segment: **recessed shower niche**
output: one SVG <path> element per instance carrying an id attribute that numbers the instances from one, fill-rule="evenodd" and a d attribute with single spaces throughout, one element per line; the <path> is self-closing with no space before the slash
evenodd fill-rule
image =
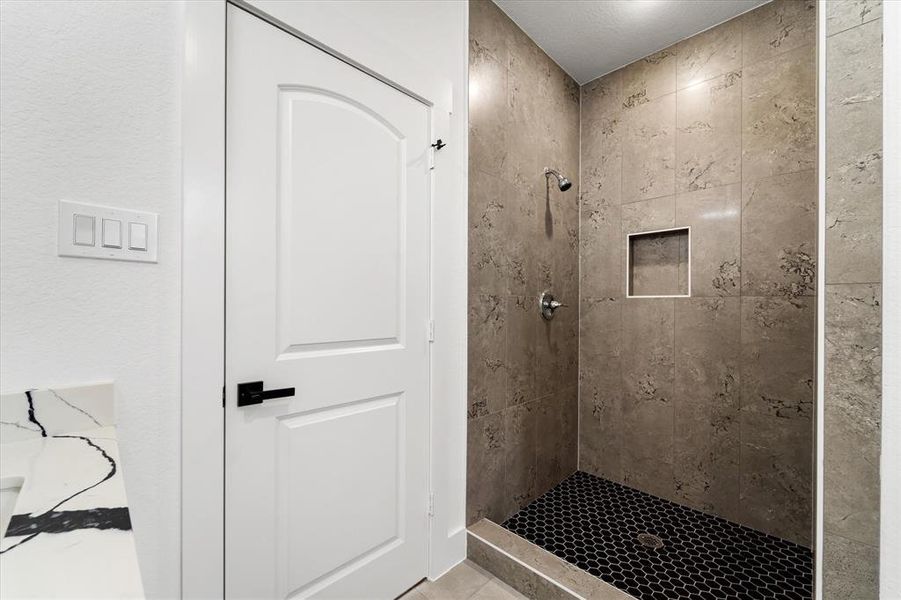
<path id="1" fill-rule="evenodd" d="M 626 257 L 627 297 L 690 297 L 691 280 L 690 251 L 690 227 L 675 228 L 627 234 Z"/>

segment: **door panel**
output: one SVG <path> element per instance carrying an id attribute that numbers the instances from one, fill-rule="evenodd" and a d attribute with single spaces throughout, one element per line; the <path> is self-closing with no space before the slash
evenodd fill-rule
<path id="1" fill-rule="evenodd" d="M 350 348 L 399 342 L 403 292 L 403 263 L 405 258 L 401 236 L 405 223 L 406 138 L 384 116 L 350 98 L 339 96 L 325 89 L 284 87 L 279 90 L 279 223 L 279 317 L 284 320 L 282 352 L 296 352 L 326 348 Z M 321 255 L 346 257 L 349 245 L 354 248 L 353 260 L 343 260 L 338 271 L 332 261 L 315 259 Z M 318 160 L 321 155 L 342 157 L 335 161 Z M 315 300 L 315 310 L 310 310 L 309 300 Z"/>
<path id="2" fill-rule="evenodd" d="M 416 100 L 235 7 L 228 6 L 226 241 L 226 595 L 232 598 L 393 598 L 426 576 L 428 549 L 428 319 L 429 109 Z M 294 388 L 294 395 L 237 408 L 236 385 L 263 380 L 265 388 Z"/>
<path id="3" fill-rule="evenodd" d="M 299 589 L 309 582 L 368 558 L 400 539 L 404 515 L 399 513 L 403 498 L 405 449 L 397 440 L 402 435 L 403 413 L 402 397 L 395 395 L 309 413 L 284 417 L 279 420 L 279 456 L 286 458 L 278 464 L 279 499 L 288 518 L 286 569 L 289 575 L 288 589 Z M 356 498 L 355 510 L 342 515 L 340 531 L 354 531 L 344 544 L 323 543 L 335 535 L 334 525 L 326 520 L 305 518 L 305 515 L 326 515 L 336 506 L 343 503 L 345 498 Z M 309 459 L 320 454 L 329 455 L 329 462 Z M 342 472 L 340 478 L 333 475 L 334 468 Z M 287 568 L 291 564 L 299 565 L 297 569 Z"/>

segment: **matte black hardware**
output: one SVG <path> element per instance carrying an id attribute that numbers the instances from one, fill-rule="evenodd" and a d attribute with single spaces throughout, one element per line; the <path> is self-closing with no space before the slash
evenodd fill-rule
<path id="1" fill-rule="evenodd" d="M 239 407 L 260 404 L 264 401 L 277 398 L 295 396 L 295 387 L 263 391 L 264 383 L 261 381 L 238 384 L 238 397 L 237 406 Z"/>
<path id="2" fill-rule="evenodd" d="M 439 138 L 436 143 L 430 145 L 434 148 L 437 150 L 440 150 L 447 145 Z"/>

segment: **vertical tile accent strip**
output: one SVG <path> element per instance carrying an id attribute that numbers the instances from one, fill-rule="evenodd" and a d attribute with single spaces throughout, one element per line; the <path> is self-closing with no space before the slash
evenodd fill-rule
<path id="1" fill-rule="evenodd" d="M 871 600 L 878 598 L 881 421 L 882 227 L 882 3 L 878 1 L 833 0 L 826 3 L 827 14 L 825 103 L 826 166 L 824 419 L 823 428 L 823 546 L 822 587 L 824 600 L 848 599 Z"/>

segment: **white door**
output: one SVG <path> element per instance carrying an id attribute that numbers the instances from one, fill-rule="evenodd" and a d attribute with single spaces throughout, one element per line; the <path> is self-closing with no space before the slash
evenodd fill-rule
<path id="1" fill-rule="evenodd" d="M 429 108 L 407 95 L 242 10 L 229 5 L 227 66 L 226 335 L 226 593 L 229 598 L 393 598 L 426 576 L 428 556 L 428 410 Z M 290 395 L 239 407 L 237 385 L 261 381 L 256 390 L 294 389 Z M 247 401 L 258 402 L 260 396 L 248 393 Z"/>

